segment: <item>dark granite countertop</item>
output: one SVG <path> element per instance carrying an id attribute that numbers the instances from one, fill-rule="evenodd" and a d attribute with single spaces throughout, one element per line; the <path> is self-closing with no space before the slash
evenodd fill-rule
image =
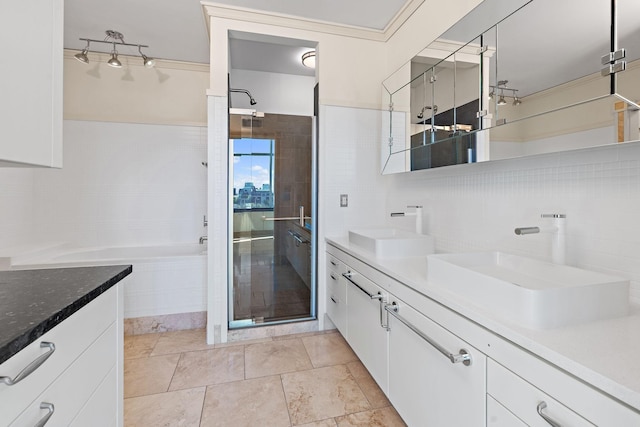
<path id="1" fill-rule="evenodd" d="M 117 266 L 108 266 L 0 271 L 0 364 L 5 361 L 117 283 L 132 272 L 132 265 L 121 265 Z"/>

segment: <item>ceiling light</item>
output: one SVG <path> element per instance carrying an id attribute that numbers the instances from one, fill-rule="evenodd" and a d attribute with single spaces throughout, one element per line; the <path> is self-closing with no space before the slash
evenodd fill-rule
<path id="1" fill-rule="evenodd" d="M 117 51 L 115 47 L 115 42 L 113 45 L 113 49 L 111 53 L 111 57 L 107 62 L 108 65 L 115 68 L 121 68 L 122 64 L 119 60 Z"/>
<path id="2" fill-rule="evenodd" d="M 138 49 L 139 53 L 143 59 L 143 63 L 146 68 L 152 68 L 154 67 L 156 62 L 154 58 L 147 57 L 141 50 L 141 46 L 139 44 Z"/>
<path id="3" fill-rule="evenodd" d="M 315 68 L 316 62 L 316 52 L 317 51 L 313 50 L 307 52 L 302 55 L 302 64 L 307 67 L 310 68 Z"/>
<path id="4" fill-rule="evenodd" d="M 514 97 L 514 100 L 512 105 L 514 106 L 518 106 L 523 102 L 517 97 L 518 96 Z"/>
<path id="5" fill-rule="evenodd" d="M 122 64 L 118 57 L 118 53 L 116 49 L 116 45 L 137 47 L 140 55 L 143 60 L 144 67 L 151 68 L 156 64 L 155 58 L 148 57 L 142 53 L 141 49 L 150 47 L 147 45 L 125 43 L 123 34 L 117 31 L 111 30 L 105 31 L 106 36 L 104 40 L 81 38 L 79 39 L 87 42 L 87 46 L 79 53 L 74 56 L 78 61 L 89 64 L 89 59 L 87 55 L 89 51 L 89 46 L 91 42 L 96 43 L 107 43 L 113 46 L 110 59 L 107 62 L 108 65 L 115 68 L 121 68 Z"/>
<path id="6" fill-rule="evenodd" d="M 503 93 L 501 93 L 500 97 L 497 103 L 497 105 L 503 106 L 501 105 L 506 105 L 507 103 L 506 101 Z"/>
<path id="7" fill-rule="evenodd" d="M 83 63 L 89 63 L 89 60 L 87 54 L 89 51 L 89 47 L 90 43 L 88 40 L 86 46 L 82 51 L 82 52 L 75 55 L 74 56 L 77 60 Z"/>
<path id="8" fill-rule="evenodd" d="M 492 89 L 488 96 L 488 99 L 491 100 L 492 100 L 495 94 L 493 90 Z"/>

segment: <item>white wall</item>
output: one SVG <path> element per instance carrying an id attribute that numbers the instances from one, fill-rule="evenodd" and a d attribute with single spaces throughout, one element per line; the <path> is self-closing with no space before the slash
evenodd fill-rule
<path id="1" fill-rule="evenodd" d="M 543 234 L 516 236 L 513 230 L 519 226 L 536 226 L 542 224 L 540 213 L 565 213 L 567 217 L 567 264 L 624 277 L 632 280 L 632 297 L 640 303 L 640 222 L 637 218 L 640 210 L 640 142 L 525 158 L 458 166 L 386 176 L 386 213 L 401 209 L 408 204 L 420 204 L 425 206 L 425 233 L 435 236 L 437 252 L 453 252 L 499 250 L 550 260 L 550 236 Z M 414 222 L 398 223 L 387 220 L 387 225 L 402 226 L 410 231 Z"/>
<path id="2" fill-rule="evenodd" d="M 0 168 L 0 256 L 11 255 L 11 248 L 29 244 L 34 235 L 34 231 L 32 226 L 34 209 L 33 193 L 34 189 L 34 170 L 27 168 Z"/>
<path id="3" fill-rule="evenodd" d="M 313 98 L 315 82 L 314 77 L 285 74 L 234 69 L 230 71 L 230 87 L 248 90 L 257 102 L 254 106 L 250 106 L 249 97 L 243 93 L 231 93 L 231 104 L 233 108 L 248 108 L 267 113 L 291 115 L 313 116 Z"/>
<path id="4" fill-rule="evenodd" d="M 29 225 L 40 242 L 59 241 L 91 246 L 118 245 L 128 246 L 195 242 L 206 232 L 201 223 L 206 210 L 206 168 L 200 164 L 207 159 L 206 128 L 200 127 L 114 123 L 66 120 L 64 124 L 64 153 L 65 165 L 63 169 L 34 169 L 32 202 L 34 206 L 33 223 Z"/>

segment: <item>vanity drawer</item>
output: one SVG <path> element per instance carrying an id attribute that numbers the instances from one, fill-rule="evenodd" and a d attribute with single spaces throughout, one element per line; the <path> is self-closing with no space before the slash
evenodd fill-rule
<path id="1" fill-rule="evenodd" d="M 118 409 L 117 394 L 112 391 L 117 388 L 118 374 L 117 368 L 113 367 L 86 404 L 70 425 L 70 427 L 84 427 L 88 426 L 95 427 L 111 427 L 119 425 L 116 416 Z"/>
<path id="2" fill-rule="evenodd" d="M 490 396 L 487 394 L 487 427 L 526 427 L 526 424 L 524 423 L 502 405 Z"/>
<path id="3" fill-rule="evenodd" d="M 92 301 L 5 362 L 0 367 L 0 375 L 13 378 L 30 363 L 49 350 L 40 346 L 41 342 L 52 342 L 55 346 L 55 350 L 47 360 L 26 378 L 11 386 L 0 382 L 0 425 L 7 425 L 12 421 L 66 369 L 88 347 L 117 319 L 117 286 L 109 290 Z"/>
<path id="4" fill-rule="evenodd" d="M 533 426 L 548 427 L 549 423 L 544 419 L 543 415 L 549 417 L 561 426 L 590 426 L 594 425 L 583 418 L 556 400 L 489 358 L 487 368 L 487 393 L 527 425 Z M 538 407 L 543 414 L 539 414 Z M 489 421 L 492 414 L 488 414 Z"/>
<path id="5" fill-rule="evenodd" d="M 327 286 L 327 314 L 339 331 L 345 336 L 347 332 L 346 327 L 346 298 L 346 288 L 344 280 L 345 280 L 341 275 L 331 268 L 327 268 L 327 274 L 326 278 Z"/>
<path id="6" fill-rule="evenodd" d="M 343 263 L 339 259 L 328 253 L 327 254 L 327 271 L 333 271 L 339 275 L 341 275 L 344 271 L 345 273 L 345 267 Z"/>
<path id="7" fill-rule="evenodd" d="M 53 405 L 54 411 L 46 426 L 69 426 L 72 421 L 109 373 L 116 367 L 117 350 L 116 346 L 118 329 L 114 321 L 111 326 L 72 363 L 70 367 L 30 404 L 24 412 L 12 423 L 9 427 L 31 427 L 37 424 L 50 411 L 41 408 L 41 403 L 49 403 Z M 110 418 L 114 420 L 116 416 L 115 411 Z M 114 401 L 116 394 L 112 392 Z"/>

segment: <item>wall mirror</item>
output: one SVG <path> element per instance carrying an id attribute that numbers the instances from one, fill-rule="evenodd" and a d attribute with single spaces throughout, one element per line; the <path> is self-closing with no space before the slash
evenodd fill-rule
<path id="1" fill-rule="evenodd" d="M 382 122 L 384 139 L 381 145 L 382 174 L 433 168 L 456 164 L 495 160 L 638 140 L 638 101 L 640 96 L 640 23 L 634 16 L 640 16 L 640 2 L 633 0 L 590 0 L 588 8 L 579 0 L 536 0 L 526 1 L 486 0 L 383 82 L 384 118 Z"/>

